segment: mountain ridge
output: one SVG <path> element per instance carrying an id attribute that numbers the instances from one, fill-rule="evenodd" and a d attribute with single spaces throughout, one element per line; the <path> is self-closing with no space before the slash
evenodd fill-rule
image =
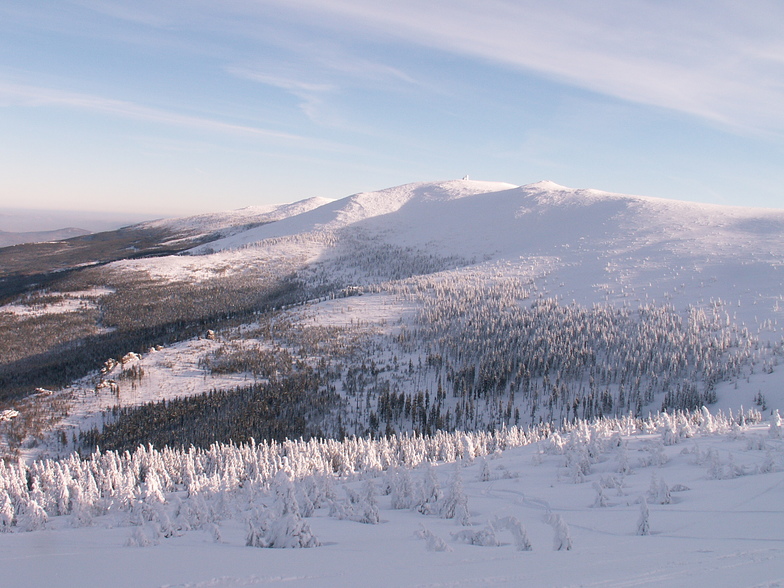
<path id="1" fill-rule="evenodd" d="M 357 223 L 369 229 L 376 218 L 383 217 L 400 227 L 413 226 L 422 233 L 424 227 L 417 225 L 416 214 L 405 215 L 406 210 L 416 207 L 423 208 L 422 214 L 431 213 L 433 203 L 440 203 L 443 208 L 464 206 L 464 210 L 451 217 L 429 218 L 432 230 L 441 223 L 465 221 L 478 216 L 489 223 L 506 221 L 511 214 L 517 220 L 530 213 L 542 214 L 557 211 L 567 215 L 570 210 L 604 205 L 613 214 L 597 215 L 585 221 L 607 220 L 626 209 L 629 214 L 638 213 L 640 217 L 648 217 L 657 224 L 669 222 L 678 224 L 678 230 L 693 232 L 697 226 L 709 226 L 720 229 L 738 222 L 747 222 L 746 230 L 754 233 L 761 224 L 768 224 L 767 233 L 774 234 L 784 226 L 784 211 L 685 202 L 651 197 L 613 193 L 592 189 L 576 189 L 564 187 L 547 180 L 521 186 L 499 182 L 479 182 L 471 180 L 452 180 L 445 182 L 418 182 L 372 192 L 359 193 L 306 210 L 301 214 L 292 214 L 274 223 L 244 231 L 212 243 L 208 247 L 212 251 L 241 247 L 271 239 L 318 231 L 335 231 Z M 474 208 L 463 201 L 486 200 L 486 206 Z M 635 229 L 644 229 L 644 224 L 638 218 Z M 206 246 L 191 252 L 197 254 L 208 250 Z M 398 213 L 399 219 L 385 216 Z M 496 219 L 486 212 L 496 211 Z"/>

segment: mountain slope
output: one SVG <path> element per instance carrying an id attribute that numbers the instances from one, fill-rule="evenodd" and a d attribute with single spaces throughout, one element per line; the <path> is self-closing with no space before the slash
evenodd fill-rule
<path id="1" fill-rule="evenodd" d="M 783 312 L 784 211 L 723 207 L 563 187 L 548 181 L 525 185 L 459 180 L 406 185 L 329 201 L 314 199 L 288 205 L 156 222 L 142 229 L 162 237 L 148 249 L 184 249 L 191 238 L 204 242 L 185 254 L 123 259 L 56 283 L 88 296 L 78 315 L 56 305 L 57 291 L 25 301 L 35 309 L 35 321 L 12 305 L 0 318 L 11 337 L 3 356 L 19 358 L 0 372 L 16 393 L 71 384 L 86 391 L 63 424 L 103 446 L 97 413 L 120 403 L 124 408 L 112 435 L 112 446 L 186 438 L 197 446 L 239 428 L 229 417 L 205 429 L 182 419 L 164 437 L 143 427 L 144 440 L 129 434 L 139 421 L 166 418 L 166 406 L 133 407 L 175 397 L 194 397 L 177 409 L 196 415 L 211 403 L 224 403 L 235 416 L 242 401 L 279 392 L 247 389 L 246 383 L 305 376 L 322 402 L 318 415 L 292 429 L 279 427 L 280 435 L 340 435 L 463 428 L 478 429 L 545 420 L 699 407 L 704 402 L 734 410 L 740 407 L 784 408 L 777 368 L 784 346 L 777 323 Z M 97 373 L 103 362 L 129 351 L 145 355 Z M 37 335 L 42 331 L 53 332 L 68 321 L 79 326 L 59 335 L 59 345 Z M 293 394 L 275 414 L 300 415 Z M 36 341 L 36 353 L 25 355 L 13 341 Z M 192 339 L 210 330 L 219 332 L 213 340 Z M 201 399 L 213 389 L 224 396 Z"/>
<path id="2" fill-rule="evenodd" d="M 287 255 L 298 250 L 310 263 L 339 258 L 343 264 L 355 254 L 392 247 L 430 256 L 459 258 L 459 265 L 493 262 L 511 265 L 508 271 L 521 277 L 540 279 L 545 272 L 562 287 L 551 293 L 585 303 L 623 299 L 694 304 L 717 298 L 741 305 L 744 320 L 751 320 L 758 305 L 777 316 L 784 277 L 780 274 L 784 256 L 784 211 L 720 206 L 568 188 L 546 181 L 515 188 L 507 183 L 463 181 L 411 184 L 371 193 L 356 194 L 280 221 L 241 232 L 190 251 L 194 254 L 221 250 L 223 257 L 176 263 L 206 268 L 215 263 L 242 266 L 242 259 Z M 353 271 L 345 278 L 362 283 L 373 279 Z M 339 276 L 341 268 L 330 267 L 328 273 Z M 242 255 L 230 254 L 244 248 Z"/>

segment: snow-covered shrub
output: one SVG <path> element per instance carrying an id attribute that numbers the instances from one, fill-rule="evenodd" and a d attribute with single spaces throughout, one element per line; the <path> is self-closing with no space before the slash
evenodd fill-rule
<path id="1" fill-rule="evenodd" d="M 679 442 L 679 436 L 677 432 L 673 423 L 668 420 L 662 428 L 661 433 L 661 441 L 664 445 L 668 446 L 676 444 Z"/>
<path id="2" fill-rule="evenodd" d="M 490 546 L 495 547 L 500 545 L 495 533 L 495 530 L 492 525 L 486 525 L 483 529 L 477 530 L 464 529 L 455 533 L 450 533 L 454 541 L 467 543 L 471 545 L 484 546 Z"/>
<path id="3" fill-rule="evenodd" d="M 661 440 L 658 440 L 647 446 L 647 455 L 641 459 L 640 465 L 643 467 L 655 466 L 660 467 L 670 461 L 664 449 L 664 446 Z"/>
<path id="4" fill-rule="evenodd" d="M 717 451 L 715 449 L 711 448 L 708 452 L 707 460 L 709 461 L 709 465 L 707 474 L 710 479 L 722 479 L 724 476 L 722 464 Z"/>
<path id="5" fill-rule="evenodd" d="M 416 531 L 415 535 L 420 538 L 426 540 L 427 549 L 428 551 L 447 552 L 451 552 L 452 548 L 444 542 L 441 538 L 434 534 L 428 529 L 423 526 L 425 525 L 420 525 L 420 530 Z"/>
<path id="6" fill-rule="evenodd" d="M 573 446 L 569 446 L 565 452 L 565 465 L 569 472 L 569 477 L 572 483 L 578 484 L 584 482 L 586 477 L 591 471 L 591 464 L 585 445 L 579 444 Z"/>
<path id="7" fill-rule="evenodd" d="M 34 531 L 44 528 L 49 518 L 43 507 L 35 500 L 31 498 L 26 501 L 23 504 L 17 518 L 17 526 L 24 531 Z"/>
<path id="8" fill-rule="evenodd" d="M 647 498 L 653 503 L 665 505 L 667 504 L 671 504 L 672 500 L 671 495 L 671 490 L 664 479 L 658 479 L 655 473 L 652 473 Z"/>
<path id="9" fill-rule="evenodd" d="M 753 435 L 746 438 L 746 451 L 764 451 L 768 449 L 768 447 L 764 438 L 757 435 Z"/>
<path id="10" fill-rule="evenodd" d="M 246 521 L 247 532 L 246 533 L 246 546 L 263 548 L 267 546 L 263 521 L 263 516 L 257 509 L 253 509 Z"/>
<path id="11" fill-rule="evenodd" d="M 308 548 L 320 546 L 320 542 L 312 533 L 308 524 L 300 517 L 293 514 L 286 514 L 272 517 L 266 519 L 263 529 L 263 544 L 256 546 L 274 548 Z"/>
<path id="12" fill-rule="evenodd" d="M 617 472 L 625 475 L 632 473 L 632 469 L 630 463 L 628 452 L 627 445 L 625 441 L 623 441 L 618 449 L 617 460 L 618 458 L 618 463 Z"/>
<path id="13" fill-rule="evenodd" d="M 365 480 L 361 492 L 356 492 L 346 486 L 347 503 L 337 503 L 333 500 L 333 506 L 331 510 L 331 516 L 341 519 L 347 519 L 366 524 L 378 524 L 380 520 L 378 505 L 376 499 L 377 492 L 375 484 L 372 480 Z"/>
<path id="14" fill-rule="evenodd" d="M 759 473 L 769 473 L 775 471 L 776 463 L 771 450 L 767 450 L 765 459 L 762 464 L 759 468 Z"/>
<path id="15" fill-rule="evenodd" d="M 13 504 L 8 495 L 7 491 L 3 490 L 0 493 L 0 532 L 11 532 L 11 528 L 14 523 L 14 518 L 15 512 Z"/>
<path id="16" fill-rule="evenodd" d="M 481 461 L 481 465 L 479 477 L 479 481 L 486 482 L 491 480 L 491 472 L 488 460 L 483 458 Z"/>
<path id="17" fill-rule="evenodd" d="M 160 532 L 154 523 L 145 523 L 147 524 L 135 526 L 132 531 L 126 542 L 126 546 L 133 547 L 147 547 L 157 545 L 160 543 Z"/>
<path id="18" fill-rule="evenodd" d="M 460 524 L 466 526 L 470 524 L 470 516 L 467 505 L 467 498 L 464 493 L 463 488 L 460 462 L 456 462 L 456 466 L 446 493 L 440 505 L 440 515 L 444 518 L 454 518 Z"/>

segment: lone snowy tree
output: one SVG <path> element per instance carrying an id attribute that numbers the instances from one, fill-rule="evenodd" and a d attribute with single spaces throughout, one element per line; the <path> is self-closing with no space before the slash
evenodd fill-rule
<path id="1" fill-rule="evenodd" d="M 782 425 L 782 420 L 778 409 L 776 409 L 771 417 L 771 420 L 769 430 L 769 435 L 771 438 L 778 439 L 784 437 L 784 428 Z"/>
<path id="2" fill-rule="evenodd" d="M 554 535 L 553 550 L 572 550 L 572 539 L 571 539 L 569 527 L 559 514 L 552 514 L 546 515 L 546 522 L 552 526 L 554 531 Z"/>
<path id="3" fill-rule="evenodd" d="M 640 514 L 637 525 L 637 534 L 642 536 L 650 534 L 649 515 L 649 511 L 647 501 L 645 497 L 643 496 L 640 503 Z"/>

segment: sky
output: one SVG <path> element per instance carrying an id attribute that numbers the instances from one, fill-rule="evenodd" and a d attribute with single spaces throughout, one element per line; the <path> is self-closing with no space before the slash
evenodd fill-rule
<path id="1" fill-rule="evenodd" d="M 103 211 L 167 217 L 318 197 L 335 198 L 415 181 L 435 181 L 464 177 L 524 184 L 546 179 L 568 186 L 712 203 L 784 208 L 784 4 L 778 0 L 664 0 L 542 1 L 464 0 L 221 0 L 59 0 L 52 2 L 5 0 L 0 5 L 0 207 Z"/>

